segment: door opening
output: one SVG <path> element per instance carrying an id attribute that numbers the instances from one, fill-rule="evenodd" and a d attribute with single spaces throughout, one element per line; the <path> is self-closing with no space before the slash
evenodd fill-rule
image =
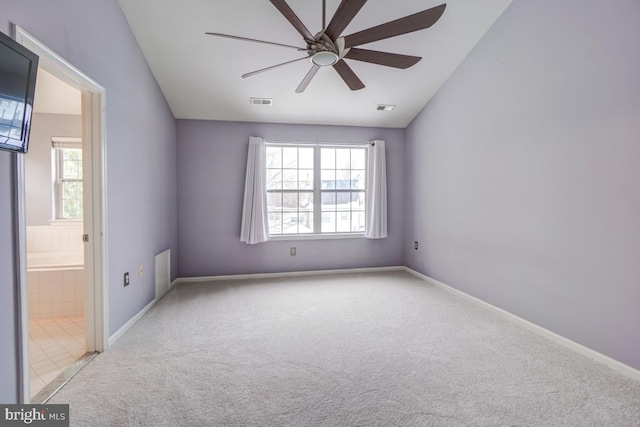
<path id="1" fill-rule="evenodd" d="M 104 89 L 88 77 L 16 25 L 14 38 L 41 58 L 37 87 L 42 78 L 61 83 L 60 87 L 76 95 L 74 111 L 34 112 L 33 149 L 25 156 L 16 156 L 18 222 L 21 331 L 20 355 L 21 403 L 43 403 L 48 399 L 47 394 L 56 390 L 68 375 L 56 376 L 65 366 L 78 367 L 77 359 L 89 360 L 88 354 L 105 350 L 108 344 L 106 303 L 106 249 L 104 170 Z M 33 197 L 33 188 L 43 189 L 39 185 L 29 188 L 38 171 L 47 170 L 37 153 L 43 158 L 48 152 L 50 169 L 48 197 Z M 50 108 L 59 108 L 63 97 L 42 95 L 41 101 L 52 101 Z M 46 147 L 39 146 L 37 139 L 46 140 Z M 41 209 L 49 202 L 50 209 Z"/>
<path id="2" fill-rule="evenodd" d="M 33 402 L 40 402 L 50 384 L 86 353 L 84 247 L 82 239 L 84 232 L 83 173 L 87 166 L 83 160 L 83 122 L 81 100 L 81 92 L 43 69 L 39 69 L 37 81 L 31 131 L 29 155 L 24 157 L 26 201 L 27 291 L 28 310 L 30 397 Z"/>

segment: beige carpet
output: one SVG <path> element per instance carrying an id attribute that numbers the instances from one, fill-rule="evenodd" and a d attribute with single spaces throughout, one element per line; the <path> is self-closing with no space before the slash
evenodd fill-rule
<path id="1" fill-rule="evenodd" d="M 313 277 L 183 284 L 174 288 L 107 352 L 97 357 L 53 398 L 51 403 L 70 403 L 72 426 L 640 426 L 640 384 L 578 354 L 554 344 L 485 309 L 464 301 L 404 272 L 352 274 Z"/>

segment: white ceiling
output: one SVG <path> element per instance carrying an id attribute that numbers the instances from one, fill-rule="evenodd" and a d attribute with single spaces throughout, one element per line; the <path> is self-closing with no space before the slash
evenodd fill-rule
<path id="1" fill-rule="evenodd" d="M 402 70 L 350 60 L 346 60 L 367 87 L 359 91 L 350 91 L 335 71 L 329 67 L 321 69 L 303 94 L 294 93 L 296 88 L 311 67 L 310 62 L 302 61 L 244 79 L 242 74 L 305 56 L 304 52 L 278 47 L 205 35 L 204 32 L 216 32 L 304 47 L 302 37 L 268 0 L 119 0 L 137 40 L 176 118 L 191 119 L 394 127 L 405 128 L 442 85 L 511 2 L 511 0 L 446 0 L 447 7 L 441 19 L 431 28 L 362 46 L 364 48 L 423 57 L 414 67 Z M 342 34 L 346 35 L 415 13 L 442 4 L 441 0 L 369 0 Z M 322 0 L 287 0 L 289 5 L 312 33 L 319 32 L 322 24 Z M 249 103 L 249 97 L 273 98 L 274 106 L 256 106 Z M 340 0 L 327 0 L 327 22 L 340 4 Z M 375 111 L 377 104 L 392 104 L 398 107 L 392 112 Z"/>
<path id="2" fill-rule="evenodd" d="M 36 89 L 34 100 L 34 113 L 40 113 L 65 114 L 81 114 L 81 92 L 39 67 L 37 76 Z"/>

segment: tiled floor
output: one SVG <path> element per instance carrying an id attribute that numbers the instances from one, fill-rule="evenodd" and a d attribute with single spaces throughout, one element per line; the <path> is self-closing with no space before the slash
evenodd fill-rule
<path id="1" fill-rule="evenodd" d="M 81 356 L 85 353 L 85 330 L 83 317 L 64 317 L 66 318 L 43 319 L 30 319 L 29 324 L 29 346 L 31 393 L 32 398 L 36 394 Z"/>

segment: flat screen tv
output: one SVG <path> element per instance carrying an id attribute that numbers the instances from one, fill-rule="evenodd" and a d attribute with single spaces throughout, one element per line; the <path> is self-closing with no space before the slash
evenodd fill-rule
<path id="1" fill-rule="evenodd" d="M 38 64 L 38 56 L 13 40 L 13 39 L 0 32 L 0 149 L 23 153 L 27 152 L 34 97 L 36 79 Z"/>

